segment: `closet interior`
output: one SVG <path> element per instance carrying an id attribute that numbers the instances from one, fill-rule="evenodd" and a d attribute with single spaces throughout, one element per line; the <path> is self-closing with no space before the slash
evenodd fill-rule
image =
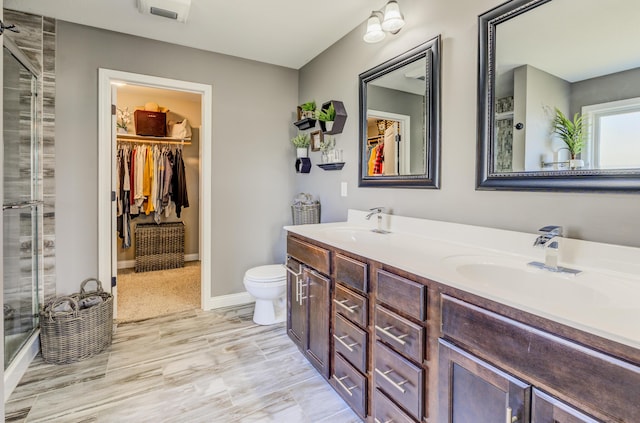
<path id="1" fill-rule="evenodd" d="M 200 156 L 199 133 L 201 122 L 201 95 L 192 93 L 134 85 L 123 85 L 117 89 L 116 119 L 117 123 L 115 168 L 116 192 L 116 212 L 118 321 L 140 320 L 190 308 L 200 308 L 200 250 L 199 228 Z"/>

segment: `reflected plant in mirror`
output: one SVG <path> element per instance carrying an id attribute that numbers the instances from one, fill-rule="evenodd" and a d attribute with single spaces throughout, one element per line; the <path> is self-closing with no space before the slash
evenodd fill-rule
<path id="1" fill-rule="evenodd" d="M 439 188 L 439 122 L 440 104 L 439 100 L 440 40 L 439 36 L 361 74 L 359 78 L 360 98 L 360 165 L 359 186 Z"/>
<path id="2" fill-rule="evenodd" d="M 511 0 L 479 16 L 478 131 L 478 170 L 477 185 L 479 189 L 640 191 L 640 143 L 637 139 L 640 129 L 640 48 L 637 43 L 640 33 L 636 20 L 640 13 L 640 2 L 632 0 Z"/>

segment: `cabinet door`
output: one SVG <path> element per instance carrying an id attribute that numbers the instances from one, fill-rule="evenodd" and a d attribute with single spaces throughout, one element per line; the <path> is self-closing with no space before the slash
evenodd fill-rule
<path id="1" fill-rule="evenodd" d="M 473 423 L 528 422 L 530 405 L 529 401 L 531 386 L 507 374 L 444 340 L 439 339 L 439 364 L 440 390 L 439 419 L 440 423 Z"/>
<path id="2" fill-rule="evenodd" d="M 550 396 L 545 393 L 534 388 L 533 391 L 532 423 L 597 423 L 598 421 L 569 406 L 555 398 Z"/>
<path id="3" fill-rule="evenodd" d="M 302 349 L 306 348 L 306 332 L 307 320 L 306 305 L 304 297 L 300 298 L 304 291 L 303 282 L 304 275 L 302 271 L 303 267 L 300 263 L 293 259 L 289 258 L 287 262 L 287 267 L 289 271 L 287 273 L 287 331 L 290 338 Z"/>
<path id="4" fill-rule="evenodd" d="M 308 337 L 307 356 L 310 361 L 327 380 L 329 376 L 329 362 L 330 344 L 329 331 L 330 309 L 330 280 L 316 272 L 310 269 L 305 269 L 304 274 L 305 294 L 308 307 Z"/>

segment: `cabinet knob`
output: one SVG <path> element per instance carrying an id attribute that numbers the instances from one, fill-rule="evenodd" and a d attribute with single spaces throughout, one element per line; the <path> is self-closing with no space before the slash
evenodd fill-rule
<path id="1" fill-rule="evenodd" d="M 506 412 L 506 423 L 515 423 L 518 421 L 518 417 L 517 416 L 513 416 L 513 411 L 511 407 L 507 407 Z"/>

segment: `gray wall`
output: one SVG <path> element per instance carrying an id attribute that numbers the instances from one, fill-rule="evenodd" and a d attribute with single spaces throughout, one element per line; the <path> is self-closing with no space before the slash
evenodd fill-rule
<path id="1" fill-rule="evenodd" d="M 581 106 L 597 104 L 632 98 L 636 97 L 640 97 L 640 68 L 637 68 L 625 71 L 585 80 L 571 84 L 571 117 L 574 113 L 581 112 Z"/>
<path id="2" fill-rule="evenodd" d="M 314 193 L 322 202 L 322 218 L 323 222 L 345 220 L 348 208 L 362 209 L 382 205 L 388 207 L 395 214 L 531 232 L 547 224 L 563 224 L 569 237 L 635 246 L 640 246 L 640 226 L 636 215 L 640 205 L 640 195 L 537 192 L 496 192 L 475 190 L 477 73 L 477 19 L 480 14 L 500 4 L 503 0 L 460 0 L 454 3 L 440 1 L 404 0 L 400 3 L 408 25 L 395 36 L 389 36 L 381 43 L 370 45 L 363 42 L 364 23 L 301 69 L 299 80 L 299 102 L 307 98 L 314 98 L 321 102 L 331 99 L 343 100 L 348 116 L 343 133 L 336 136 L 338 148 L 344 149 L 345 166 L 341 171 L 323 172 L 316 168 L 306 177 L 296 177 L 296 190 Z M 436 190 L 358 188 L 358 74 L 438 35 L 442 35 L 442 189 Z M 348 183 L 348 198 L 340 197 L 340 184 L 343 180 Z M 319 153 L 311 153 L 312 163 L 320 162 Z"/>
<path id="3" fill-rule="evenodd" d="M 290 222 L 290 205 L 293 193 L 294 153 L 289 142 L 292 111 L 297 103 L 297 71 L 289 69 L 59 21 L 58 26 L 58 39 L 56 103 L 56 211 L 58 293 L 75 292 L 83 279 L 97 274 L 98 97 L 98 67 L 208 84 L 213 86 L 213 111 L 212 122 L 213 162 L 201 164 L 212 168 L 212 181 L 203 181 L 204 188 L 212 191 L 213 204 L 212 217 L 212 294 L 216 296 L 244 291 L 242 277 L 245 270 L 252 266 L 283 261 L 285 247 L 282 226 Z"/>

